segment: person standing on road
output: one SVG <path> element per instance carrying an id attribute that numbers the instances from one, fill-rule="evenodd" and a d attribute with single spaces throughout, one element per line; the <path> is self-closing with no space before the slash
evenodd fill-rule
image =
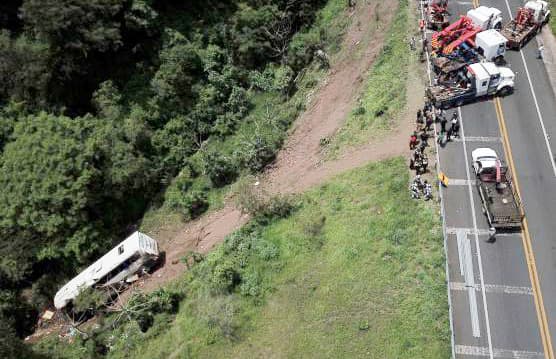
<path id="1" fill-rule="evenodd" d="M 494 227 L 490 227 L 489 230 L 489 236 L 487 240 L 488 243 L 492 243 L 496 241 L 496 229 Z"/>
<path id="2" fill-rule="evenodd" d="M 459 120 L 457 116 L 456 117 L 452 117 L 451 124 L 451 131 L 453 136 L 455 137 L 459 137 L 459 127 L 460 129 Z"/>
<path id="3" fill-rule="evenodd" d="M 435 116 L 437 121 L 438 122 L 443 116 L 444 118 L 445 112 L 444 110 L 440 108 L 436 108 L 435 112 Z"/>
<path id="4" fill-rule="evenodd" d="M 447 120 L 443 115 L 443 118 L 442 116 L 440 120 L 441 130 L 441 134 L 444 134 L 446 131 Z"/>
<path id="5" fill-rule="evenodd" d="M 539 59 L 543 59 L 544 46 L 542 42 L 540 42 L 537 50 L 537 58 Z"/>
<path id="6" fill-rule="evenodd" d="M 446 133 L 446 140 L 447 142 L 451 141 L 453 133 L 453 131 L 452 127 L 449 127 Z"/>

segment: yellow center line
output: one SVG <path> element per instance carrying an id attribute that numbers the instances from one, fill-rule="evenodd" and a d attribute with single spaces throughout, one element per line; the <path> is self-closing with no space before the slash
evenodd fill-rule
<path id="1" fill-rule="evenodd" d="M 554 359 L 554 355 L 550 333 L 541 290 L 537 271 L 536 264 L 526 217 L 522 206 L 519 207 L 523 218 L 522 225 L 522 241 L 533 292 L 536 311 L 539 324 L 542 343 L 544 349 L 545 357 L 549 359 Z M 519 198 L 521 198 L 521 194 L 518 179 L 515 172 L 515 167 L 501 103 L 500 98 L 495 98 L 494 103 L 498 121 L 503 140 L 502 141 L 507 160 L 508 160 L 510 172 Z"/>

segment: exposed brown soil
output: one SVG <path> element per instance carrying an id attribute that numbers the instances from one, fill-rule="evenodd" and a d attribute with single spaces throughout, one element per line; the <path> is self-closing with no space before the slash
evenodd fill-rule
<path id="1" fill-rule="evenodd" d="M 301 192 L 347 170 L 359 167 L 371 161 L 379 160 L 395 156 L 408 154 L 407 141 L 409 134 L 413 129 L 412 119 L 416 109 L 420 106 L 423 98 L 423 86 L 416 67 L 411 69 L 408 79 L 408 107 L 401 123 L 387 136 L 341 154 L 338 159 L 326 162 L 320 143 L 321 138 L 333 136 L 340 128 L 348 116 L 358 96 L 364 88 L 364 80 L 383 44 L 385 35 L 396 10 L 389 2 L 375 1 L 361 1 L 350 14 L 353 18 L 345 36 L 341 51 L 333 60 L 327 79 L 316 89 L 306 110 L 294 124 L 283 150 L 279 153 L 275 162 L 261 177 L 260 186 L 269 194 Z M 166 264 L 137 286 L 147 290 L 152 290 L 177 277 L 186 269 L 180 258 L 189 251 L 208 252 L 228 235 L 248 221 L 249 217 L 236 208 L 230 202 L 222 209 L 203 216 L 197 220 L 184 224 L 181 228 L 167 229 L 154 234 L 166 254 Z M 376 25 L 375 14 L 378 10 L 381 21 L 380 27 Z"/>

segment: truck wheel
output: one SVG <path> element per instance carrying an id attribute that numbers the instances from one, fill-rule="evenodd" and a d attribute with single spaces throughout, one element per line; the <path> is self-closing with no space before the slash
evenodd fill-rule
<path id="1" fill-rule="evenodd" d="M 502 97 L 508 96 L 508 95 L 512 93 L 513 89 L 509 86 L 504 86 L 503 88 L 498 91 L 498 95 Z"/>
<path id="2" fill-rule="evenodd" d="M 495 30 L 500 31 L 502 28 L 502 23 L 500 22 L 496 24 L 494 28 Z"/>

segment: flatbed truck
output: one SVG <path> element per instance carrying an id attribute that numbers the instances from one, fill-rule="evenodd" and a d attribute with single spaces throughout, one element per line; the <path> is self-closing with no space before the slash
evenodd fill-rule
<path id="1" fill-rule="evenodd" d="M 497 231 L 502 230 L 515 230 L 521 228 L 522 220 L 522 212 L 519 197 L 514 189 L 507 167 L 502 165 L 495 151 L 489 148 L 477 148 L 472 152 L 473 164 L 473 168 L 476 175 L 476 184 L 481 199 L 483 212 L 486 215 L 489 226 Z"/>
<path id="2" fill-rule="evenodd" d="M 483 62 L 469 65 L 460 71 L 452 82 L 433 85 L 427 89 L 427 96 L 431 101 L 435 107 L 446 109 L 453 107 L 457 107 L 467 103 L 473 102 L 485 97 L 497 95 L 498 96 L 506 96 L 513 92 L 515 75 L 511 69 L 504 67 L 500 67 L 490 62 Z"/>
<path id="3" fill-rule="evenodd" d="M 438 31 L 443 29 L 449 25 L 449 18 L 450 14 L 448 10 L 448 0 L 436 0 L 427 6 L 427 28 Z"/>
<path id="4" fill-rule="evenodd" d="M 543 25 L 549 21 L 551 13 L 547 1 L 536 0 L 534 1 L 528 1 L 525 6 L 518 9 L 516 17 L 505 25 L 501 30 L 501 34 L 508 40 L 506 48 L 518 50 L 522 48 L 532 38 L 541 30 Z"/>

